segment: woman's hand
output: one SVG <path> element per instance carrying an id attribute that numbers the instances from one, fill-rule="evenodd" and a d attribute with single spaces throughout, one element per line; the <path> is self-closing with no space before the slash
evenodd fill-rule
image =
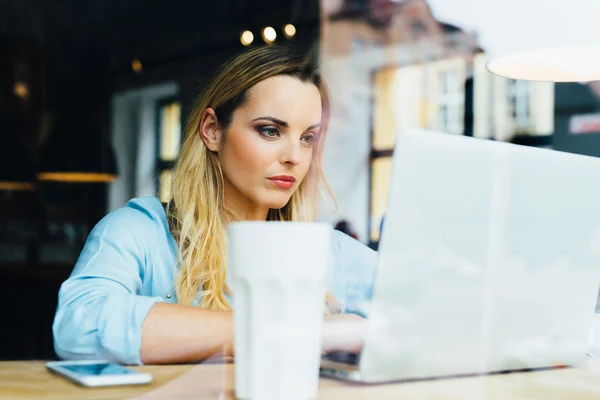
<path id="1" fill-rule="evenodd" d="M 358 353 L 362 350 L 365 334 L 367 320 L 355 314 L 339 314 L 337 315 L 326 315 L 324 321 L 322 343 L 323 353 L 328 353 L 334 351 L 340 351 L 354 353 Z"/>

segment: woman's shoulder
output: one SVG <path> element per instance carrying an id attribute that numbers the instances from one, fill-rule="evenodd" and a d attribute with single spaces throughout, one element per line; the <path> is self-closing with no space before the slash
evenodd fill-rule
<path id="1" fill-rule="evenodd" d="M 165 213 L 159 200 L 154 198 L 134 198 L 121 208 L 115 210 L 109 213 L 97 223 L 90 233 L 76 265 L 74 273 L 89 267 L 91 262 L 101 266 L 101 269 L 111 265 L 114 261 L 123 259 L 137 262 L 141 269 L 146 262 L 157 254 L 167 252 L 169 248 L 168 224 Z"/>
<path id="2" fill-rule="evenodd" d="M 342 232 L 334 230 L 332 236 L 332 253 L 336 268 L 344 268 L 346 271 L 356 269 L 371 268 L 375 268 L 378 257 L 378 253 L 366 245 Z"/>
<path id="3" fill-rule="evenodd" d="M 339 252 L 351 255 L 358 253 L 370 256 L 371 257 L 376 257 L 378 253 L 366 245 L 350 236 L 342 232 L 337 230 L 333 230 L 332 237 L 332 244 L 334 252 Z"/>
<path id="4" fill-rule="evenodd" d="M 150 221 L 156 224 L 163 225 L 167 225 L 167 220 L 164 205 L 155 197 L 140 197 L 138 198 L 134 198 L 128 201 L 124 207 L 116 211 L 128 216 L 133 219 L 149 222 Z"/>
<path id="5" fill-rule="evenodd" d="M 163 206 L 157 198 L 153 197 L 141 197 L 130 199 L 124 206 L 109 213 L 97 224 L 93 231 L 92 235 L 107 236 L 125 243 L 132 240 L 138 242 L 154 242 L 149 240 L 149 236 L 155 236 L 162 235 L 169 232 L 167 219 Z"/>
<path id="6" fill-rule="evenodd" d="M 332 236 L 332 265 L 328 273 L 328 288 L 333 292 L 334 296 L 344 303 L 343 312 L 355 312 L 366 316 L 368 302 L 372 295 L 372 290 L 378 258 L 378 253 L 361 242 L 342 232 L 334 230 Z"/>
<path id="7" fill-rule="evenodd" d="M 113 223 L 116 222 L 120 225 L 128 225 L 134 227 L 146 228 L 155 227 L 163 227 L 168 226 L 165 210 L 161 202 L 156 197 L 141 197 L 131 199 L 122 207 L 108 213 L 104 219 Z"/>

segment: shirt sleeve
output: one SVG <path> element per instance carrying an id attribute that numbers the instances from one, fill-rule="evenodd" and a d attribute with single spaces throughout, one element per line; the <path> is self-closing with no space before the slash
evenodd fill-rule
<path id="1" fill-rule="evenodd" d="M 148 213 L 140 209 L 124 208 L 111 213 L 99 222 L 91 232 L 71 275 L 62 285 L 59 292 L 58 305 L 53 326 L 55 352 L 63 359 L 103 359 L 128 364 L 141 364 L 140 354 L 142 325 L 149 311 L 161 298 L 140 295 L 148 261 L 157 238 L 157 226 Z"/>
<path id="2" fill-rule="evenodd" d="M 329 287 L 333 294 L 342 304 L 342 313 L 355 313 L 367 316 L 373 290 L 373 286 L 377 263 L 378 253 L 355 239 L 341 232 L 334 230 L 332 240 L 332 268 L 330 268 L 328 279 Z"/>

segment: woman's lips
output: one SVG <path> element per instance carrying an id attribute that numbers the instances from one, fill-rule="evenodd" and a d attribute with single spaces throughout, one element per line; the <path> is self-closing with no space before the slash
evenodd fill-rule
<path id="1" fill-rule="evenodd" d="M 282 175 L 280 176 L 276 176 L 268 178 L 271 182 L 273 182 L 277 187 L 285 189 L 288 189 L 293 187 L 296 180 L 296 178 L 292 176 Z"/>

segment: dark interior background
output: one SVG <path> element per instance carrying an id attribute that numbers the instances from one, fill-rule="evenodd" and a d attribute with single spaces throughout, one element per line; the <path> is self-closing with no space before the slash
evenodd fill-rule
<path id="1" fill-rule="evenodd" d="M 178 99 L 181 103 L 183 122 L 202 85 L 221 63 L 244 48 L 240 42 L 240 33 L 248 28 L 256 34 L 253 45 L 264 44 L 257 32 L 267 24 L 278 30 L 280 41 L 289 41 L 307 52 L 314 50 L 319 36 L 319 4 L 317 0 L 222 0 L 218 1 L 174 0 L 0 0 L 0 169 L 15 174 L 33 174 L 36 167 L 48 162 L 76 163 L 86 165 L 102 163 L 108 148 L 111 119 L 110 107 L 112 94 L 163 82 L 176 82 L 179 87 Z M 35 191 L 0 190 L 0 359 L 54 359 L 51 329 L 58 288 L 70 273 L 90 229 L 107 211 L 107 183 L 62 183 L 38 182 Z M 14 96 L 12 83 L 15 78 L 27 82 L 29 93 L 26 102 Z M 290 40 L 282 38 L 281 29 L 287 22 L 297 27 L 297 35 Z M 131 68 L 134 58 L 143 64 L 142 72 L 136 72 Z"/>

